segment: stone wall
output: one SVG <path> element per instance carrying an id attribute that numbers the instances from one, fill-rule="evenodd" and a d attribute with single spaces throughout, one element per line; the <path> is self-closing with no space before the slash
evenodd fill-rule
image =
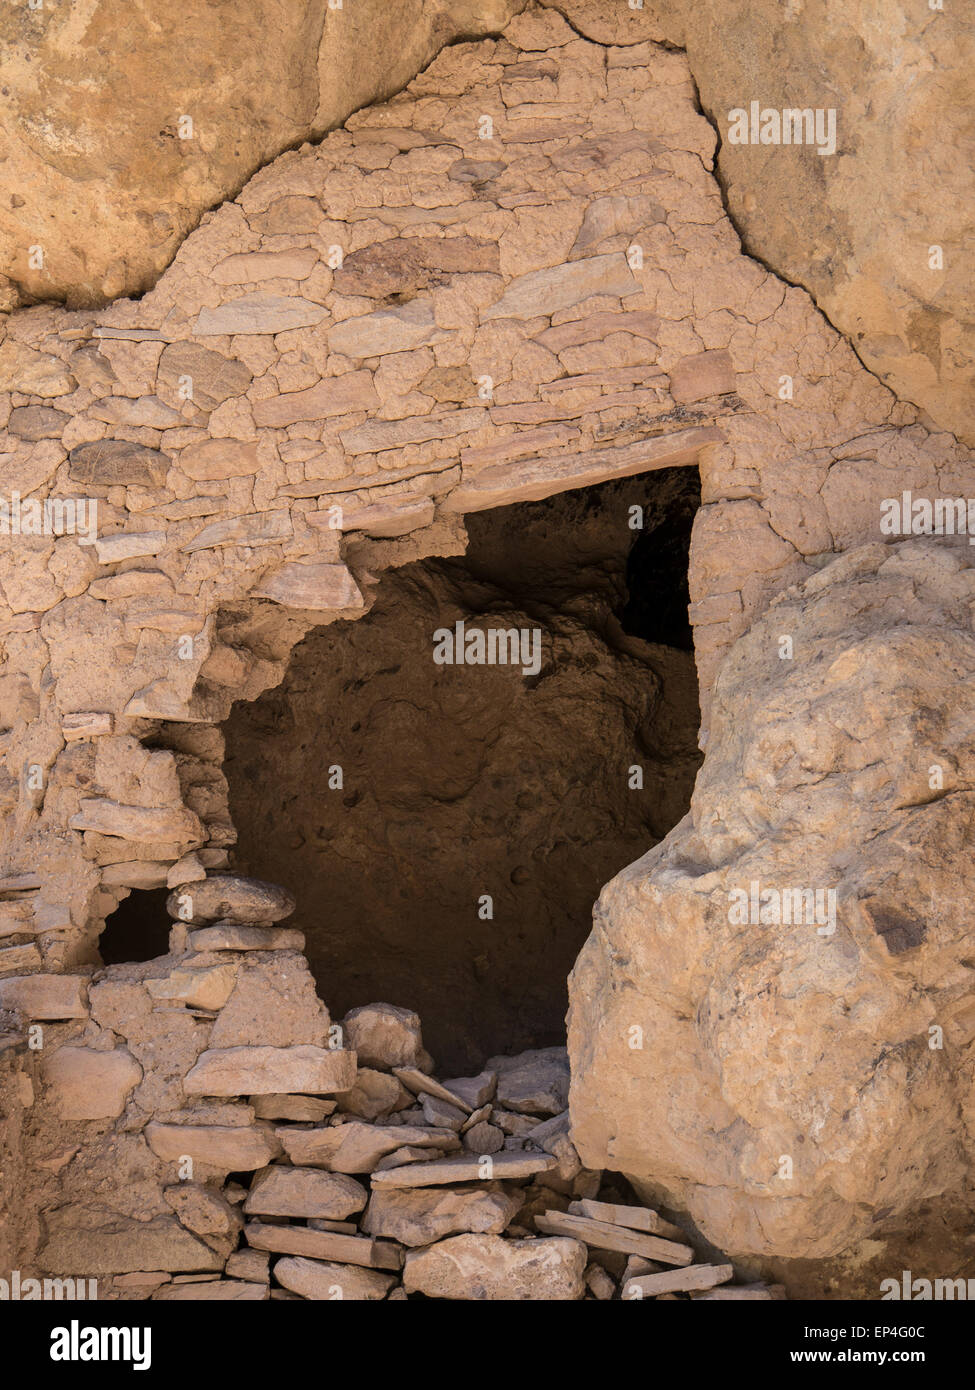
<path id="1" fill-rule="evenodd" d="M 319 145 L 283 154 L 201 222 L 151 293 L 95 311 L 39 306 L 7 318 L 0 343 L 0 465 L 9 507 L 20 494 L 19 530 L 0 549 L 3 900 L 0 904 L 0 1007 L 52 1025 L 44 1051 L 91 1016 L 88 986 L 103 920 L 132 888 L 191 883 L 226 865 L 233 842 L 217 721 L 282 678 L 292 646 L 313 627 L 368 611 L 384 568 L 464 549 L 464 514 L 663 467 L 699 467 L 704 501 L 694 528 L 690 580 L 706 747 L 714 683 L 723 658 L 778 594 L 878 530 L 881 499 L 906 489 L 937 496 L 964 494 L 972 456 L 874 379 L 806 295 L 743 254 L 714 177 L 715 132 L 700 113 L 685 56 L 650 42 L 622 47 L 583 39 L 556 11 L 528 10 L 498 38 L 450 47 L 397 98 L 358 113 Z M 97 500 L 97 536 L 30 534 L 36 502 Z"/>

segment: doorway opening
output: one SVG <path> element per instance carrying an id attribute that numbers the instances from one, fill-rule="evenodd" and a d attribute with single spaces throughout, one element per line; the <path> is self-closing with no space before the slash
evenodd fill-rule
<path id="1" fill-rule="evenodd" d="M 313 630 L 295 649 L 284 682 L 252 703 L 238 703 L 223 726 L 232 819 L 238 832 L 235 870 L 288 886 L 299 900 L 292 924 L 306 933 L 306 951 L 321 994 L 337 1017 L 356 1005 L 382 1000 L 412 1008 L 422 1016 L 427 1047 L 447 1072 L 475 1071 L 489 1055 L 563 1043 L 567 975 L 590 929 L 592 906 L 604 882 L 659 841 L 685 815 L 700 760 L 698 691 L 687 616 L 687 553 L 701 488 L 696 470 L 678 467 L 467 517 L 470 546 L 462 558 L 423 560 L 384 574 L 375 605 L 364 618 Z"/>

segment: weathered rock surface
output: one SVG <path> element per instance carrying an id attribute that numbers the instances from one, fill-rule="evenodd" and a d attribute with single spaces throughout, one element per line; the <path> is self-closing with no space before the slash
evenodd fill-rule
<path id="1" fill-rule="evenodd" d="M 460 1186 L 443 1190 L 375 1190 L 362 1219 L 361 1228 L 372 1235 L 394 1239 L 409 1247 L 426 1246 L 456 1233 L 500 1234 L 509 1223 L 520 1206 L 519 1198 L 506 1193 L 498 1184 L 480 1188 Z"/>
<path id="2" fill-rule="evenodd" d="M 243 1208 L 252 1215 L 340 1220 L 363 1209 L 367 1200 L 367 1191 L 352 1178 L 344 1175 L 278 1165 L 273 1165 L 256 1176 Z"/>
<path id="3" fill-rule="evenodd" d="M 148 287 L 172 258 L 187 232 L 211 206 L 232 195 L 256 168 L 283 150 L 320 135 L 360 107 L 401 89 L 448 41 L 499 30 L 525 0 L 455 0 L 430 6 L 422 0 L 402 0 L 392 9 L 381 0 L 332 7 L 323 0 L 296 9 L 288 0 L 261 0 L 243 17 L 222 4 L 176 14 L 161 0 L 152 0 L 141 24 L 134 26 L 125 0 L 93 0 L 82 17 L 57 5 L 5 9 L 0 25 L 0 44 L 5 52 L 0 151 L 11 196 L 0 215 L 0 269 L 27 297 L 66 298 L 72 304 L 91 304 Z M 47 252 L 38 268 L 28 252 L 38 244 Z M 319 207 L 305 226 L 313 231 L 326 215 Z M 128 154 L 121 164 L 116 154 L 123 145 Z M 248 267 L 251 280 L 265 278 Z"/>
<path id="4" fill-rule="evenodd" d="M 239 1046 L 204 1052 L 195 1066 L 186 1076 L 184 1086 L 188 1095 L 229 1096 L 275 1093 L 288 1090 L 318 1094 L 329 1094 L 348 1090 L 355 1082 L 355 1054 L 347 1051 L 326 1049 L 309 1044 L 289 1047 Z"/>
<path id="5" fill-rule="evenodd" d="M 338 1264 L 301 1257 L 286 1257 L 277 1261 L 274 1268 L 275 1279 L 285 1288 L 289 1289 L 307 1299 L 327 1301 L 342 1300 L 362 1301 L 383 1299 L 390 1288 L 396 1281 L 395 1276 L 346 1264 Z"/>
<path id="6" fill-rule="evenodd" d="M 974 568 L 969 547 L 934 538 L 856 548 L 784 595 L 735 647 L 717 682 L 714 732 L 688 815 L 662 844 L 617 876 L 600 895 L 591 936 L 570 980 L 573 1138 L 585 1165 L 615 1168 L 689 1212 L 706 1237 L 722 1250 L 804 1259 L 837 1255 L 863 1238 L 902 1230 L 922 1205 L 960 1193 L 969 1180 L 975 1119 L 971 1101 L 967 904 L 975 887 L 965 843 L 973 805 L 975 706 Z M 782 633 L 792 640 L 792 656 L 783 660 Z"/>
<path id="7" fill-rule="evenodd" d="M 226 875 L 212 877 L 183 886 L 172 893 L 167 901 L 167 908 L 172 918 L 197 926 L 228 919 L 240 925 L 272 925 L 294 912 L 295 899 L 290 893 L 276 885 L 242 877 Z"/>
<path id="8" fill-rule="evenodd" d="M 423 1251 L 407 1254 L 403 1275 L 404 1287 L 408 1293 L 422 1293 L 428 1297 L 470 1301 L 493 1300 L 573 1301 L 583 1298 L 586 1249 L 580 1242 L 566 1239 L 503 1240 L 500 1236 L 471 1234 L 455 1236 Z"/>

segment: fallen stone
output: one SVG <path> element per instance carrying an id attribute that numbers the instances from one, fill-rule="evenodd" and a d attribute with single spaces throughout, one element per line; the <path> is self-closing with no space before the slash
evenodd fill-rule
<path id="1" fill-rule="evenodd" d="M 638 1255 L 662 1264 L 678 1266 L 690 1265 L 695 1258 L 693 1249 L 689 1246 L 584 1217 L 553 1211 L 535 1216 L 536 1227 L 546 1233 L 569 1236 L 599 1249 Z"/>
<path id="2" fill-rule="evenodd" d="M 407 1293 L 421 1293 L 428 1297 L 466 1301 L 572 1301 L 584 1298 L 585 1247 L 574 1239 L 508 1240 L 496 1235 L 465 1234 L 452 1237 L 425 1250 L 407 1253 L 402 1282 Z"/>
<path id="3" fill-rule="evenodd" d="M 496 1093 L 498 1076 L 495 1071 L 485 1070 L 476 1076 L 449 1079 L 443 1082 L 444 1089 L 457 1101 L 461 1101 L 471 1110 L 476 1110 L 493 1099 Z"/>
<path id="4" fill-rule="evenodd" d="M 608 1301 L 613 1299 L 616 1291 L 616 1284 L 607 1271 L 597 1264 L 590 1264 L 585 1271 L 585 1283 L 594 1298 L 600 1301 Z"/>
<path id="5" fill-rule="evenodd" d="M 569 1204 L 569 1214 L 582 1216 L 598 1221 L 626 1227 L 670 1240 L 683 1241 L 686 1235 L 679 1227 L 663 1219 L 654 1211 L 648 1208 L 625 1206 L 588 1199 L 583 1199 Z"/>
<path id="6" fill-rule="evenodd" d="M 524 1052 L 514 1057 L 496 1057 L 489 1060 L 488 1066 L 498 1072 L 497 1102 L 513 1112 L 547 1116 L 561 1115 L 568 1107 L 569 1065 L 566 1048 L 554 1047 Z"/>
<path id="7" fill-rule="evenodd" d="M 545 1154 L 501 1152 L 495 1155 L 477 1159 L 465 1156 L 456 1156 L 431 1162 L 408 1165 L 380 1172 L 374 1172 L 372 1179 L 373 1188 L 392 1188 L 443 1185 L 477 1180 L 486 1181 L 521 1178 L 551 1171 L 557 1167 L 557 1159 Z"/>
<path id="8" fill-rule="evenodd" d="M 361 1065 L 386 1070 L 401 1068 L 417 1068 L 425 1056 L 422 1041 L 420 1019 L 415 1012 L 378 1002 L 356 1008 L 347 1014 L 342 1024 L 347 1046 L 356 1051 Z"/>
<path id="9" fill-rule="evenodd" d="M 447 1103 L 438 1097 L 430 1095 L 423 1095 L 421 1102 L 424 1117 L 427 1124 L 451 1129 L 460 1132 L 466 1120 L 465 1111 L 454 1104 Z"/>
<path id="10" fill-rule="evenodd" d="M 228 918 L 238 925 L 270 925 L 290 916 L 296 905 L 295 897 L 282 887 L 259 880 L 229 875 L 212 875 L 204 880 L 174 891 L 167 900 L 167 910 L 172 919 L 198 926 Z"/>
<path id="11" fill-rule="evenodd" d="M 288 1257 L 277 1261 L 274 1270 L 275 1278 L 287 1289 L 307 1299 L 319 1301 L 360 1301 L 381 1300 L 396 1281 L 396 1277 L 368 1269 L 299 1257 Z"/>
<path id="12" fill-rule="evenodd" d="M 187 1095 L 236 1096 L 283 1092 L 306 1092 L 312 1094 L 332 1094 L 350 1089 L 356 1078 L 356 1056 L 354 1052 L 324 1049 L 316 1046 L 270 1047 L 242 1047 L 205 1051 L 183 1081 Z"/>
<path id="13" fill-rule="evenodd" d="M 466 1114 L 470 1113 L 466 1103 L 433 1078 L 417 1068 L 405 1067 L 394 1067 L 393 1071 L 398 1080 L 409 1090 L 418 1095 L 434 1097 Z"/>
<path id="14" fill-rule="evenodd" d="M 716 1287 L 703 1292 L 691 1292 L 691 1301 L 781 1301 L 786 1299 L 785 1286 L 779 1284 L 767 1286 L 757 1283 L 746 1285 Z"/>
<path id="15" fill-rule="evenodd" d="M 658 1296 L 665 1293 L 684 1292 L 695 1290 L 706 1290 L 730 1280 L 734 1272 L 731 1264 L 717 1265 L 705 1264 L 640 1276 L 626 1280 L 622 1294 L 623 1299 L 634 1299 Z"/>
<path id="16" fill-rule="evenodd" d="M 500 1151 L 504 1148 L 505 1135 L 501 1129 L 482 1120 L 463 1133 L 463 1146 L 470 1153 L 481 1155 L 491 1155 Z"/>
<path id="17" fill-rule="evenodd" d="M 395 1189 L 374 1191 L 361 1221 L 361 1230 L 374 1236 L 394 1239 L 409 1247 L 424 1246 L 457 1233 L 501 1234 L 521 1207 L 521 1195 L 506 1192 L 499 1183 L 482 1187 L 462 1187 L 446 1189 L 414 1190 Z"/>
<path id="18" fill-rule="evenodd" d="M 410 1095 L 396 1078 L 387 1073 L 360 1066 L 357 1074 L 355 1086 L 338 1097 L 338 1109 L 344 1113 L 353 1114 L 365 1120 L 373 1120 L 401 1109 L 411 1101 Z M 441 1122 L 428 1118 L 428 1123 L 434 1125 Z"/>
<path id="19" fill-rule="evenodd" d="M 129 1095 L 143 1077 L 142 1067 L 124 1047 L 102 1052 L 83 1047 L 63 1046 L 47 1056 L 42 1063 L 42 1074 L 64 1119 L 74 1121 L 112 1119 L 121 1115 Z"/>
<path id="20" fill-rule="evenodd" d="M 274 1164 L 256 1175 L 244 1205 L 245 1213 L 261 1216 L 286 1216 L 299 1219 L 318 1218 L 340 1220 L 364 1208 L 368 1199 L 367 1191 L 351 1177 L 310 1168 L 298 1168 L 280 1164 Z"/>

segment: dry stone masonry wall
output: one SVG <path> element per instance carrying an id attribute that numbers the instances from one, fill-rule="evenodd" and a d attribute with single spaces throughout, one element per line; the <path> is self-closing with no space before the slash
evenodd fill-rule
<path id="1" fill-rule="evenodd" d="M 278 1122 L 320 1122 L 294 1096 L 368 1092 L 370 1062 L 327 1046 L 330 1023 L 287 928 L 270 947 L 265 919 L 193 929 L 164 960 L 98 971 L 97 936 L 127 892 L 158 886 L 206 893 L 234 847 L 217 722 L 282 679 L 291 648 L 313 627 L 366 613 L 384 568 L 464 550 L 464 514 L 669 466 L 699 467 L 704 498 L 692 541 L 690 583 L 708 760 L 690 822 L 609 888 L 576 975 L 572 1045 L 576 1140 L 589 1172 L 612 1166 L 646 1187 L 658 1180 L 716 1244 L 742 1256 L 836 1255 L 864 1233 L 864 1191 L 850 1175 L 850 1132 L 824 1122 L 808 1059 L 789 1058 L 811 1172 L 773 1219 L 748 1125 L 785 1122 L 777 1072 L 741 1080 L 733 1058 L 760 1052 L 751 1004 L 737 1032 L 720 1003 L 738 977 L 734 946 L 700 934 L 705 892 L 726 888 L 727 864 L 778 866 L 769 826 L 804 850 L 775 776 L 828 779 L 801 799 L 804 815 L 838 765 L 865 806 L 856 831 L 882 837 L 907 805 L 868 775 L 864 739 L 879 758 L 888 726 L 872 700 L 889 652 L 924 673 L 935 649 L 930 613 L 947 614 L 954 661 L 969 661 L 971 569 L 935 546 L 923 575 L 914 551 L 834 558 L 878 536 L 881 500 L 897 494 L 952 497 L 970 492 L 971 453 L 873 378 L 806 295 L 743 254 L 714 177 L 715 132 L 699 111 L 686 58 L 663 44 L 588 41 L 553 9 L 529 8 L 497 38 L 449 47 L 397 98 L 361 111 L 321 142 L 280 156 L 200 224 L 150 293 L 97 310 L 38 306 L 8 317 L 0 333 L 0 463 L 5 505 L 0 567 L 2 809 L 0 996 L 9 1082 L 2 1195 L 11 1207 L 28 1147 L 42 1184 L 38 1209 L 11 1218 L 11 1249 L 74 1268 L 89 1250 L 132 1248 L 127 1269 L 107 1254 L 105 1274 L 227 1274 L 248 1287 L 267 1250 L 291 1262 L 281 1284 L 307 1297 L 328 1241 L 264 1233 L 235 1255 L 240 1203 L 219 1184 L 228 1174 L 267 1169 L 282 1184 Z M 870 938 L 860 917 L 829 949 L 805 937 L 774 999 L 822 999 L 815 1025 L 847 1091 L 867 1075 L 906 1117 L 949 1112 L 961 1081 L 926 1067 L 916 1092 L 866 1060 L 861 1040 L 896 1015 L 900 1032 L 944 1013 L 941 974 L 961 1014 L 971 998 L 953 927 L 919 941 L 883 904 Z M 660 1048 L 619 1059 L 629 1024 L 607 1001 L 628 970 L 611 940 L 651 911 L 661 943 L 686 919 L 665 998 L 647 997 L 655 1038 L 682 1031 L 675 1082 L 703 1100 L 673 1151 L 627 1126 L 659 1094 Z M 833 645 L 821 695 L 833 729 L 830 681 L 845 681 L 862 728 L 795 751 L 784 734 L 771 766 L 763 710 L 742 671 L 760 671 L 780 627 Z M 462 1236 L 502 1288 L 531 1289 L 532 1252 L 500 1235 L 517 1199 L 502 1185 Z M 945 1120 L 944 1145 L 923 1179 L 888 1173 L 895 1217 L 920 1198 L 961 1197 L 971 1143 L 966 1127 Z M 544 1272 L 562 1298 L 604 1286 L 562 1216 Z M 743 1164 L 702 1181 L 700 1134 L 713 1123 L 733 1127 Z M 409 1257 L 405 1288 L 460 1297 L 435 1252 Z M 873 963 L 857 1012 L 829 983 L 860 951 Z M 384 1250 L 364 1261 L 358 1296 L 378 1296 L 400 1268 Z M 773 662 L 762 689 L 789 729 L 798 696 Z M 922 635 L 909 653 L 884 634 L 904 621 L 886 586 L 917 609 Z M 819 610 L 832 599 L 856 632 L 864 584 L 877 590 L 856 643 Z M 916 816 L 923 841 L 960 806 L 953 793 Z M 932 759 L 944 751 L 944 692 L 934 677 Z M 193 1141 L 197 1189 L 178 1187 L 174 1166 Z M 776 944 L 756 956 L 754 997 L 761 1000 Z M 325 1127 L 336 1144 L 385 1111 Z M 821 827 L 823 874 L 838 875 L 830 828 Z M 951 786 L 967 793 L 969 769 L 958 751 Z M 287 1093 L 278 1114 L 243 1098 Z M 43 1118 L 55 1108 L 74 1128 L 66 1139 Z M 447 1123 L 442 1162 L 465 1146 Z M 747 790 L 719 797 L 734 765 Z M 884 1172 L 891 1156 L 877 1139 L 869 1161 Z M 36 1057 L 25 1041 L 32 1025 L 44 1038 Z M 613 1057 L 618 1090 L 599 1079 Z M 558 1195 L 596 1201 L 595 1187 Z M 883 899 L 880 859 L 870 895 Z"/>

